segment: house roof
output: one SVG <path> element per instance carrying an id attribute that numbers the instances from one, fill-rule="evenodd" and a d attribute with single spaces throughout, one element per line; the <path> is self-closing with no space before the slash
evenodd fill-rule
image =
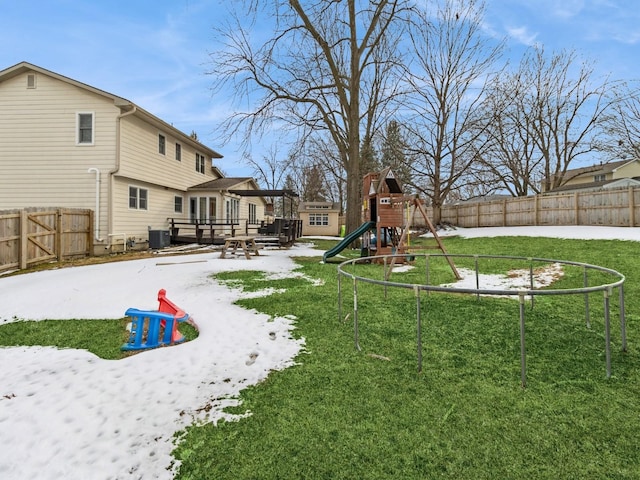
<path id="1" fill-rule="evenodd" d="M 20 62 L 20 63 L 0 71 L 0 83 L 25 73 L 32 71 L 43 74 L 113 101 L 114 105 L 122 110 L 123 113 L 133 111 L 133 114 L 143 119 L 149 123 L 166 131 L 170 131 L 183 142 L 190 144 L 196 149 L 204 153 L 212 158 L 222 158 L 222 155 L 203 144 L 159 118 L 143 109 L 129 100 L 81 82 L 48 70 L 27 62 Z"/>
<path id="2" fill-rule="evenodd" d="M 318 201 L 312 201 L 308 202 L 300 202 L 298 207 L 298 211 L 308 211 L 306 210 L 318 211 L 318 210 L 327 212 L 328 211 L 340 211 L 340 205 L 338 202 Z"/>
<path id="3" fill-rule="evenodd" d="M 570 179 L 586 174 L 605 174 L 610 173 L 630 163 L 637 161 L 638 160 L 621 160 L 610 162 L 597 164 L 590 166 L 567 170 L 564 176 L 568 179 Z"/>
<path id="4" fill-rule="evenodd" d="M 226 178 L 220 178 L 189 187 L 188 190 L 230 190 L 241 185 L 241 184 L 249 182 L 253 189 L 257 191 L 258 186 L 253 178 L 249 177 L 228 177 Z"/>
<path id="5" fill-rule="evenodd" d="M 276 196 L 291 198 L 300 196 L 292 190 L 288 189 L 260 189 L 258 190 L 228 190 L 232 193 L 237 194 L 241 196 L 263 196 L 278 197 Z"/>
<path id="6" fill-rule="evenodd" d="M 588 190 L 609 189 L 625 187 L 631 185 L 640 185 L 640 177 L 632 177 L 630 178 L 611 179 L 609 180 L 585 183 L 570 184 L 561 186 L 543 193 L 546 194 L 551 194 L 565 192 L 584 190 Z"/>

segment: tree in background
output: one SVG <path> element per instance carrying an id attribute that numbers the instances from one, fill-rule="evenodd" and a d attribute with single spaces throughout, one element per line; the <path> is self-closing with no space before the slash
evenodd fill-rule
<path id="1" fill-rule="evenodd" d="M 484 4 L 474 0 L 444 0 L 431 2 L 436 6 L 436 11 L 422 11 L 415 14 L 409 36 L 416 61 L 408 66 L 405 76 L 412 90 L 408 101 L 404 106 L 411 116 L 402 123 L 407 127 L 408 156 L 411 173 L 410 185 L 431 200 L 434 223 L 440 223 L 440 210 L 446 199 L 460 184 L 463 177 L 476 159 L 474 148 L 476 138 L 480 133 L 472 113 L 480 104 L 484 94 L 484 77 L 492 71 L 501 51 L 502 44 L 493 44 L 484 34 L 482 28 Z"/>
<path id="2" fill-rule="evenodd" d="M 604 118 L 603 125 L 604 137 L 599 146 L 599 150 L 605 153 L 610 160 L 640 159 L 640 85 L 636 82 L 631 83 L 621 83 L 611 90 L 612 106 L 611 110 Z"/>
<path id="3" fill-rule="evenodd" d="M 396 179 L 403 188 L 404 193 L 411 193 L 411 173 L 406 154 L 407 148 L 407 144 L 403 136 L 400 125 L 396 120 L 392 120 L 387 123 L 384 135 L 380 143 L 380 148 L 381 154 L 380 163 L 382 168 L 390 167 L 394 174 Z"/>
<path id="4" fill-rule="evenodd" d="M 525 53 L 517 70 L 509 75 L 501 75 L 492 87 L 485 110 L 494 112 L 488 123 L 492 145 L 490 152 L 484 163 L 492 169 L 505 186 L 511 183 L 517 196 L 551 190 L 560 186 L 570 179 L 565 174 L 579 158 L 587 157 L 597 150 L 602 141 L 603 123 L 615 102 L 606 95 L 611 85 L 608 81 L 598 82 L 593 79 L 593 68 L 587 61 L 579 61 L 574 51 L 564 51 L 547 55 L 541 46 L 533 46 Z"/>
<path id="5" fill-rule="evenodd" d="M 480 185 L 491 185 L 497 189 L 504 189 L 514 196 L 525 196 L 538 191 L 541 178 L 540 172 L 543 159 L 537 150 L 533 138 L 532 121 L 527 113 L 521 109 L 523 103 L 517 100 L 519 92 L 526 88 L 519 84 L 519 76 L 515 73 L 505 72 L 489 80 L 486 96 L 477 112 L 480 119 L 477 123 L 480 133 L 476 138 L 475 145 L 476 155 L 479 160 L 469 174 L 469 183 Z"/>
<path id="6" fill-rule="evenodd" d="M 360 224 L 361 209 L 362 167 L 360 150 L 361 138 L 372 138 L 379 125 L 383 124 L 389 103 L 397 94 L 398 83 L 395 73 L 399 60 L 399 43 L 405 23 L 403 18 L 412 3 L 408 0 L 348 0 L 340 2 L 324 0 L 303 3 L 297 0 L 253 0 L 244 2 L 226 2 L 230 9 L 236 7 L 233 24 L 223 25 L 218 30 L 224 45 L 211 55 L 211 74 L 216 76 L 214 92 L 230 85 L 241 103 L 248 100 L 252 103 L 248 112 L 235 112 L 220 127 L 227 139 L 241 135 L 247 145 L 253 135 L 260 135 L 275 124 L 294 131 L 298 138 L 303 140 L 319 133 L 325 134 L 335 147 L 345 173 L 346 191 L 346 227 L 349 232 Z M 267 19 L 272 19 L 273 33 L 266 38 L 250 38 L 258 16 L 263 28 Z M 257 28 L 257 36 L 263 31 Z"/>

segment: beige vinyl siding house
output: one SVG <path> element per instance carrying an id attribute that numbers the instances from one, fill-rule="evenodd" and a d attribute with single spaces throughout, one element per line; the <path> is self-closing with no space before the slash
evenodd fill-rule
<path id="1" fill-rule="evenodd" d="M 209 189 L 190 192 L 190 187 L 222 178 L 222 174 L 212 163 L 221 155 L 128 100 L 26 62 L 0 71 L 0 210 L 33 207 L 63 207 L 86 208 L 94 210 L 95 226 L 94 253 L 122 250 L 128 239 L 142 245 L 148 242 L 148 230 L 169 229 L 169 218 L 196 219 L 223 218 L 227 192 Z M 238 215 L 248 218 L 250 208 L 247 199 L 239 197 Z M 246 182 L 245 188 L 258 189 L 255 183 Z M 265 208 L 259 208 L 257 215 L 263 218 Z"/>
<path id="2" fill-rule="evenodd" d="M 591 166 L 568 170 L 564 176 L 564 181 L 561 187 L 553 189 L 553 192 L 582 190 L 621 188 L 632 186 L 640 186 L 640 160 L 623 160 L 619 161 L 598 164 Z"/>
<path id="3" fill-rule="evenodd" d="M 204 217 L 209 220 L 214 219 L 221 223 L 242 220 L 243 228 L 246 224 L 257 226 L 265 218 L 266 200 L 260 196 L 244 196 L 243 192 L 260 190 L 254 179 L 248 177 L 232 178 L 221 178 L 223 177 L 188 188 L 189 198 L 198 199 L 198 212 L 199 218 L 203 218 L 202 212 L 203 206 L 207 206 L 208 212 Z M 211 192 L 215 192 L 215 196 L 211 196 Z"/>

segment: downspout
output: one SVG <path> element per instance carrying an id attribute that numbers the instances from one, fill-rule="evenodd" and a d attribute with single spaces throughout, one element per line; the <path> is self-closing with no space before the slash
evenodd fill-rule
<path id="1" fill-rule="evenodd" d="M 95 231 L 94 235 L 97 242 L 101 242 L 104 240 L 100 236 L 100 170 L 94 167 L 88 168 L 88 173 L 95 173 L 95 183 L 96 181 L 95 190 L 95 216 L 94 221 L 95 225 L 94 229 Z"/>
<path id="2" fill-rule="evenodd" d="M 137 106 L 132 104 L 132 109 L 126 112 L 121 114 L 116 117 L 116 138 L 115 167 L 109 171 L 108 208 L 108 233 L 113 232 L 113 181 L 114 183 L 113 176 L 119 172 L 121 159 L 121 119 L 125 117 L 134 114 L 137 110 Z M 105 248 L 109 249 L 112 235 L 108 235 L 109 243 Z"/>

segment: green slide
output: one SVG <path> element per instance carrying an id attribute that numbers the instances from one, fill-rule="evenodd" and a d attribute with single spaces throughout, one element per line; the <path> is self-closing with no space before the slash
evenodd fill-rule
<path id="1" fill-rule="evenodd" d="M 323 258 L 323 262 L 326 262 L 327 259 L 336 255 L 343 250 L 354 241 L 363 234 L 369 230 L 375 228 L 376 224 L 375 222 L 365 222 L 359 227 L 348 235 L 334 247 L 324 253 Z"/>

